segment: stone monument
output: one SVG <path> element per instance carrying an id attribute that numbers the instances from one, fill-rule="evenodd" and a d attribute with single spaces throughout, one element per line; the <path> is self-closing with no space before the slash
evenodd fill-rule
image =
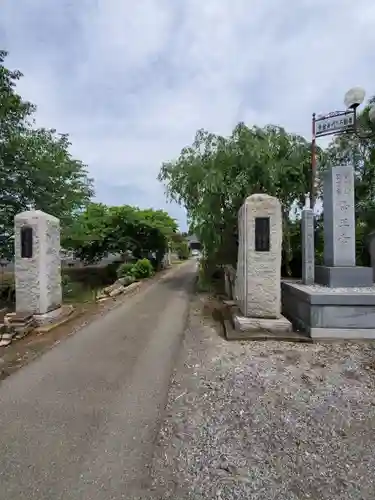
<path id="1" fill-rule="evenodd" d="M 282 286 L 282 310 L 284 315 L 293 322 L 296 327 L 308 333 L 312 338 L 369 339 L 375 338 L 375 290 L 371 268 L 356 266 L 355 241 L 354 170 L 352 166 L 338 166 L 330 169 L 324 174 L 323 195 L 324 217 L 324 265 L 315 267 L 315 284 L 283 281 Z"/>
<path id="2" fill-rule="evenodd" d="M 315 282 L 329 287 L 360 287 L 373 286 L 372 268 L 356 266 L 355 210 L 354 183 L 354 170 L 352 166 L 338 166 L 325 172 L 323 181 L 324 185 L 324 266 L 316 266 L 316 273 Z"/>
<path id="3" fill-rule="evenodd" d="M 282 233 L 282 219 L 281 206 L 278 199 L 265 194 L 255 194 L 248 197 L 240 209 L 238 218 L 239 236 L 239 242 L 235 291 L 235 299 L 243 316 L 235 315 L 234 319 L 235 327 L 241 331 L 250 330 L 267 330 L 267 332 L 280 331 L 288 331 L 292 328 L 290 324 L 281 314 L 280 295 Z"/>
<path id="4" fill-rule="evenodd" d="M 309 197 L 306 197 L 305 206 L 302 212 L 301 225 L 302 247 L 302 282 L 305 284 L 310 285 L 314 283 L 315 270 L 314 268 L 315 258 L 314 235 L 314 215 L 313 211 L 310 207 L 310 202 Z"/>
<path id="5" fill-rule="evenodd" d="M 40 210 L 22 212 L 15 217 L 15 276 L 16 298 L 16 314 L 32 314 L 38 324 L 49 323 L 61 314 L 62 298 L 60 252 L 60 228 L 59 219 Z"/>

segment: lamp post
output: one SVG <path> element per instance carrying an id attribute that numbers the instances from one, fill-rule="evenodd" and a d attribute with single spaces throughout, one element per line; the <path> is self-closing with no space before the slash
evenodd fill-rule
<path id="1" fill-rule="evenodd" d="M 371 130 L 367 131 L 360 131 L 358 126 L 357 115 L 357 109 L 363 103 L 365 96 L 365 91 L 359 87 L 354 87 L 345 94 L 344 101 L 346 107 L 346 111 L 336 111 L 323 115 L 317 117 L 314 112 L 312 116 L 312 132 L 311 155 L 311 180 L 310 203 L 311 208 L 314 209 L 315 204 L 316 192 L 316 139 L 323 136 L 333 135 L 354 134 L 360 139 L 375 138 L 375 131 Z M 368 114 L 369 122 L 375 125 L 375 104 L 371 104 Z"/>

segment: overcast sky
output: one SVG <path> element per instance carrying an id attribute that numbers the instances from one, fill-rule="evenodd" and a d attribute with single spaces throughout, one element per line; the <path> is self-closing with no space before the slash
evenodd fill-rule
<path id="1" fill-rule="evenodd" d="M 71 134 L 73 154 L 87 164 L 94 180 L 98 200 L 110 204 L 127 204 L 166 209 L 186 228 L 184 209 L 166 203 L 163 187 L 156 179 L 161 163 L 176 157 L 184 146 L 191 143 L 197 129 L 202 127 L 221 134 L 228 134 L 239 119 L 250 125 L 278 124 L 309 138 L 312 112 L 324 112 L 342 108 L 343 95 L 349 87 L 361 85 L 371 94 L 375 94 L 375 0 L 75 0 L 0 0 L 0 47 L 11 52 L 6 65 L 21 70 L 25 75 L 18 87 L 23 97 L 38 105 L 37 124 Z"/>

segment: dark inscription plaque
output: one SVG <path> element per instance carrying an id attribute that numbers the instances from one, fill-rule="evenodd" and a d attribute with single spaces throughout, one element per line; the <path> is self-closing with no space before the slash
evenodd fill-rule
<path id="1" fill-rule="evenodd" d="M 255 217 L 255 251 L 262 252 L 270 252 L 270 217 Z"/>
<path id="2" fill-rule="evenodd" d="M 21 227 L 21 257 L 24 258 L 32 258 L 33 252 L 33 229 L 30 227 Z"/>

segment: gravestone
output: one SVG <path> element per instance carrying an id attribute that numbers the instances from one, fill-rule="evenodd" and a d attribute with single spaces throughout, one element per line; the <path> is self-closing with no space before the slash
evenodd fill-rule
<path id="1" fill-rule="evenodd" d="M 301 225 L 302 245 L 302 282 L 305 284 L 310 285 L 314 283 L 315 277 L 315 258 L 314 235 L 314 213 L 307 203 L 302 211 Z"/>
<path id="2" fill-rule="evenodd" d="M 60 228 L 59 219 L 40 210 L 22 212 L 15 217 L 15 274 L 16 296 L 16 312 L 22 314 L 28 313 L 34 315 L 37 321 L 43 323 L 44 319 L 48 320 L 59 315 L 61 311 L 62 300 L 61 277 L 60 244 Z"/>
<path id="3" fill-rule="evenodd" d="M 280 318 L 280 296 L 282 225 L 281 206 L 279 201 L 275 198 L 265 194 L 254 194 L 246 199 L 239 212 L 239 242 L 236 285 L 236 296 L 240 308 L 243 314 L 248 317 L 271 318 Z"/>
<path id="4" fill-rule="evenodd" d="M 327 170 L 324 174 L 323 184 L 324 206 L 324 266 L 316 266 L 315 275 L 316 283 L 330 287 L 351 287 L 372 286 L 372 272 L 370 268 L 356 266 L 355 215 L 354 180 L 354 170 L 352 166 L 338 166 Z"/>

